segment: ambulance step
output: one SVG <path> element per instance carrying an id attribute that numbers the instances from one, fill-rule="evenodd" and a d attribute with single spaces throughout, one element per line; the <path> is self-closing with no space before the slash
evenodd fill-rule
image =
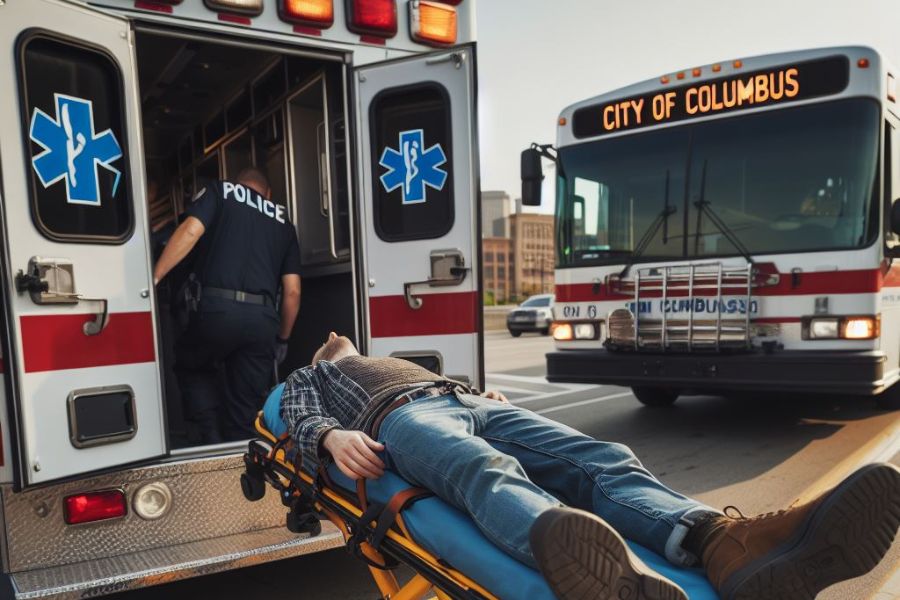
<path id="1" fill-rule="evenodd" d="M 284 527 L 278 527 L 139 552 L 56 567 L 9 574 L 16 600 L 38 598 L 68 599 L 91 597 L 120 592 L 292 557 L 333 548 L 344 544 L 340 532 L 330 523 L 324 522 L 321 534 L 313 538 L 291 533 Z"/>

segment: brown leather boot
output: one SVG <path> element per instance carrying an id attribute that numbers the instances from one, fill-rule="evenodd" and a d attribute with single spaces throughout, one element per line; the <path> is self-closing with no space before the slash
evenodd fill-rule
<path id="1" fill-rule="evenodd" d="M 873 464 L 860 469 L 836 487 L 808 504 L 752 518 L 730 519 L 712 535 L 702 551 L 702 562 L 710 581 L 719 592 L 722 600 L 812 600 L 818 592 L 834 583 L 862 575 L 873 569 L 889 549 L 900 525 L 900 469 L 888 464 Z"/>

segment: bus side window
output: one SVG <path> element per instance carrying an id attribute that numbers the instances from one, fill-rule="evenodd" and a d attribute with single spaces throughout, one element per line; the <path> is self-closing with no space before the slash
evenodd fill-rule
<path id="1" fill-rule="evenodd" d="M 887 204 L 887 209 L 884 229 L 887 248 L 897 248 L 900 244 L 900 237 L 891 230 L 891 224 L 892 204 L 900 198 L 900 131 L 891 123 L 887 121 L 885 128 L 885 173 L 887 177 L 886 185 L 888 191 L 885 200 Z"/>
<path id="2" fill-rule="evenodd" d="M 888 129 L 889 133 L 891 148 L 890 154 L 891 168 L 891 179 L 892 189 L 891 202 L 900 198 L 900 132 L 894 125 L 890 125 Z"/>

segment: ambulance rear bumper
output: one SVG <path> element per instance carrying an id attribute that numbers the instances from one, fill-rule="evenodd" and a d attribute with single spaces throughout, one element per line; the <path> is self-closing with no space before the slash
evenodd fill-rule
<path id="1" fill-rule="evenodd" d="M 11 574 L 5 586 L 15 600 L 34 599 L 80 599 L 105 595 L 253 565 L 333 548 L 344 543 L 340 532 L 329 523 L 323 523 L 322 533 L 317 537 L 299 536 L 282 527 L 250 532 L 102 559 Z"/>
<path id="2" fill-rule="evenodd" d="M 640 352 L 611 352 L 604 349 L 555 351 L 547 354 L 547 381 L 632 386 L 653 386 L 677 388 L 683 391 L 700 391 L 761 390 L 872 395 L 881 392 L 894 382 L 884 380 L 885 354 L 880 351 L 779 351 L 771 353 L 693 354 L 655 354 Z"/>
<path id="3" fill-rule="evenodd" d="M 240 476 L 246 469 L 240 454 L 231 454 L 171 461 L 99 474 L 49 485 L 15 491 L 10 484 L 0 485 L 3 572 L 0 576 L 0 598 L 87 598 L 149 586 L 329 549 L 344 544 L 341 534 L 328 523 L 323 523 L 321 534 L 313 538 L 292 533 L 284 526 L 287 511 L 278 494 L 270 490 L 260 502 L 248 502 L 241 491 Z M 126 516 L 117 519 L 67 526 L 62 515 L 63 498 L 71 494 L 103 489 L 120 489 L 125 493 L 129 508 Z M 133 508 L 137 493 L 147 483 L 165 484 L 173 497 L 168 512 L 156 520 L 143 520 Z"/>

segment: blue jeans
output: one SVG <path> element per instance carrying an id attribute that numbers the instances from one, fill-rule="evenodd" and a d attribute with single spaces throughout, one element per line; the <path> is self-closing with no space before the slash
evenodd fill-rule
<path id="1" fill-rule="evenodd" d="M 429 489 L 445 501 L 468 513 L 482 532 L 497 546 L 526 565 L 535 565 L 528 538 L 530 526 L 543 511 L 562 504 L 590 511 L 605 520 L 620 534 L 678 563 L 689 564 L 673 554 L 673 535 L 681 518 L 690 512 L 716 512 L 667 488 L 646 470 L 626 445 L 597 441 L 569 427 L 543 417 L 527 409 L 471 395 L 448 395 L 418 400 L 394 410 L 383 420 L 378 437 L 386 446 L 386 465 L 414 484 Z M 675 542 L 678 547 L 687 529 L 683 529 Z"/>

